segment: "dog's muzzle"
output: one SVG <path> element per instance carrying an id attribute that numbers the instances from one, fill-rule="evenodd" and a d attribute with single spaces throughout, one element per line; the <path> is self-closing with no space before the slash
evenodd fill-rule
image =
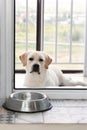
<path id="1" fill-rule="evenodd" d="M 38 64 L 34 64 L 32 67 L 32 71 L 29 73 L 36 72 L 39 74 L 40 74 L 39 69 L 40 69 Z"/>

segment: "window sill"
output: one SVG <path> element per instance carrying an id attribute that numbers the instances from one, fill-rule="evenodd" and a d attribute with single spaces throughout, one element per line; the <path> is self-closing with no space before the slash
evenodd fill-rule
<path id="1" fill-rule="evenodd" d="M 3 108 L 2 109 L 1 103 L 0 106 L 1 106 L 0 109 L 0 124 L 23 124 L 21 123 L 26 124 L 87 124 L 87 100 L 51 100 L 51 102 L 53 106 L 54 107 L 50 110 L 45 112 L 35 113 L 20 113 L 8 111 Z M 6 117 L 9 115 L 10 115 L 10 118 Z"/>

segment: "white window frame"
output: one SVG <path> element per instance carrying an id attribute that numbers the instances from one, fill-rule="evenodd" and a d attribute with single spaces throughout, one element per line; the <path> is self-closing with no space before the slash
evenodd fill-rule
<path id="1" fill-rule="evenodd" d="M 11 92 L 12 94 L 13 85 L 14 71 L 13 71 L 14 69 L 13 64 L 14 58 L 13 54 L 14 56 L 14 39 L 13 41 L 14 37 L 13 38 L 14 30 L 14 10 L 13 12 L 14 8 L 14 0 L 0 0 L 0 98 L 3 98 L 4 99 L 8 97 Z"/>
<path id="2" fill-rule="evenodd" d="M 86 76 L 87 78 L 87 0 L 86 1 L 86 15 L 85 28 L 85 47 L 84 60 L 84 76 Z"/>
<path id="3" fill-rule="evenodd" d="M 24 91 L 22 90 L 13 90 L 14 82 L 14 0 L 0 0 L 0 32 L 0 98 L 4 98 L 4 99 L 8 97 L 12 92 L 19 91 Z M 47 94 L 49 98 L 54 99 L 87 99 L 87 89 L 75 88 L 77 89 L 70 88 L 70 90 L 69 87 L 64 90 L 65 89 L 60 88 L 56 90 L 25 90 L 28 91 L 35 91 L 42 92 Z M 84 74 L 85 75 L 87 76 L 87 72 L 86 70 L 87 62 L 85 57 Z M 85 42 L 85 56 L 86 58 L 87 50 L 87 42 Z M 86 13 L 86 22 L 87 20 L 87 11 Z M 87 21 L 86 23 L 86 30 L 87 30 Z M 87 31 L 86 31 L 86 35 L 87 35 Z"/>

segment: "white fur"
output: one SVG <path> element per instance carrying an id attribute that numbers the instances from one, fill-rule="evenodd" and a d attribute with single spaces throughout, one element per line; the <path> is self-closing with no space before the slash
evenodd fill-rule
<path id="1" fill-rule="evenodd" d="M 25 86 L 30 87 L 38 87 L 36 88 L 40 87 L 55 86 L 74 86 L 78 85 L 85 86 L 87 85 L 86 83 L 78 81 L 76 82 L 71 79 L 64 76 L 64 75 L 59 69 L 49 65 L 49 64 L 48 63 L 49 68 L 48 66 L 48 70 L 45 66 L 46 63 L 44 63 L 48 61 L 45 60 L 47 56 L 45 53 L 42 52 L 32 51 L 31 52 L 27 52 L 27 58 L 26 69 L 26 73 L 24 83 Z M 34 72 L 30 73 L 32 69 L 32 66 L 35 64 L 39 64 L 40 68 L 40 74 L 39 74 L 36 72 Z M 39 62 L 39 56 L 41 59 L 42 57 L 44 61 L 43 62 Z M 29 57 L 33 57 L 34 59 L 33 61 L 29 61 Z"/>

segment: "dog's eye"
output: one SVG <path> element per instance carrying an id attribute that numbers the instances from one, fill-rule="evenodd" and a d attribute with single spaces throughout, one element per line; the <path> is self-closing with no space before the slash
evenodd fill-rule
<path id="1" fill-rule="evenodd" d="M 43 59 L 40 58 L 39 61 L 42 62 L 43 62 Z"/>
<path id="2" fill-rule="evenodd" d="M 30 61 L 33 61 L 33 58 L 29 58 Z"/>

